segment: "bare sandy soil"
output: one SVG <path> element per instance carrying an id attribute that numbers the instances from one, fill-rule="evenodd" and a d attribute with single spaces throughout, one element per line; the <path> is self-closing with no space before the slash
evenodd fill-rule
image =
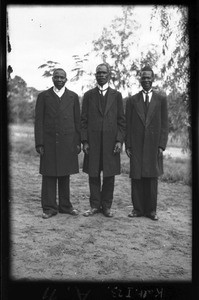
<path id="1" fill-rule="evenodd" d="M 71 202 L 79 211 L 79 216 L 75 217 L 69 215 L 59 214 L 47 220 L 41 218 L 42 213 L 40 199 L 41 177 L 38 173 L 39 158 L 35 159 L 27 156 L 12 153 L 10 161 L 10 178 L 11 182 L 10 195 L 10 226 L 11 232 L 10 237 L 11 247 L 10 251 L 11 279 L 42 280 L 65 280 L 118 281 L 164 281 L 169 282 L 174 280 L 183 281 L 191 281 L 192 255 L 192 244 L 191 187 L 180 184 L 170 184 L 159 182 L 158 209 L 159 221 L 155 222 L 145 217 L 133 219 L 126 217 L 132 208 L 130 194 L 130 181 L 128 175 L 123 174 L 116 177 L 114 200 L 112 208 L 114 214 L 114 218 L 107 218 L 100 214 L 87 218 L 83 217 L 83 212 L 89 208 L 89 192 L 87 175 L 80 170 L 79 174 L 71 176 Z"/>

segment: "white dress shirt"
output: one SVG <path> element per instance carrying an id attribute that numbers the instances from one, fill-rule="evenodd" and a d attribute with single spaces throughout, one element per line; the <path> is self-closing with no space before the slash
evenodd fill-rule
<path id="1" fill-rule="evenodd" d="M 98 83 L 97 86 L 99 90 L 99 94 L 100 93 L 102 92 L 103 96 L 105 95 L 109 86 L 109 85 L 107 82 L 105 85 L 104 84 L 102 88 Z"/>
<path id="2" fill-rule="evenodd" d="M 151 88 L 148 92 L 143 90 L 142 91 L 144 101 L 145 103 L 146 97 L 146 93 L 148 93 L 149 99 L 149 103 L 150 103 L 152 95 L 152 90 Z"/>
<path id="3" fill-rule="evenodd" d="M 57 89 L 54 85 L 53 90 L 57 95 L 60 99 L 61 98 L 65 91 L 65 86 L 60 89 L 61 90 Z"/>

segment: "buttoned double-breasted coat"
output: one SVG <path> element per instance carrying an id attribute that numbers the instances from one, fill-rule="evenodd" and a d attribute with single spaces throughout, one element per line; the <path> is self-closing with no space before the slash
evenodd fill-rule
<path id="1" fill-rule="evenodd" d="M 84 156 L 83 171 L 87 173 L 92 177 L 97 177 L 100 171 L 100 153 L 102 153 L 103 169 L 103 176 L 106 177 L 120 174 L 120 154 L 114 154 L 115 143 L 119 142 L 123 143 L 125 138 L 125 132 L 126 126 L 121 93 L 109 87 L 107 91 L 107 100 L 105 110 L 103 114 L 98 87 L 92 89 L 85 93 L 82 104 L 81 127 L 81 138 L 82 142 L 87 141 L 89 144 L 89 154 Z"/>
<path id="2" fill-rule="evenodd" d="M 151 100 L 148 109 L 147 115 L 145 116 L 144 102 L 142 93 L 141 91 L 127 100 L 126 107 L 126 120 L 127 124 L 126 147 L 131 149 L 132 155 L 130 161 L 130 177 L 134 179 L 139 179 L 142 177 L 159 177 L 163 172 L 163 156 L 158 156 L 158 149 L 159 147 L 165 150 L 168 137 L 168 119 L 167 102 L 166 97 L 153 92 Z"/>
<path id="3" fill-rule="evenodd" d="M 53 90 L 53 87 L 39 94 L 37 99 L 35 111 L 35 146 L 44 145 L 44 154 L 40 158 L 40 174 L 48 176 L 63 176 L 77 173 L 79 172 L 77 148 L 77 145 L 81 146 L 80 129 L 80 108 L 78 96 L 77 94 L 65 88 L 65 92 L 60 99 Z"/>

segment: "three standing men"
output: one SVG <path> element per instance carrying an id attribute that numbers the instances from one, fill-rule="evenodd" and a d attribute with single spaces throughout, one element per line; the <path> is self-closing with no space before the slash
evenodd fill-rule
<path id="1" fill-rule="evenodd" d="M 41 198 L 43 213 L 42 218 L 47 219 L 57 214 L 58 210 L 61 213 L 67 213 L 73 215 L 77 215 L 78 213 L 76 209 L 74 209 L 70 201 L 70 191 L 69 187 L 70 175 L 79 172 L 78 161 L 78 155 L 81 151 L 80 128 L 80 108 L 78 95 L 64 87 L 67 80 L 66 73 L 63 69 L 56 69 L 53 74 L 52 81 L 53 79 L 54 86 L 38 95 L 35 112 L 35 143 L 37 152 L 40 154 L 40 174 L 42 174 L 42 189 Z M 57 180 L 58 182 L 59 202 L 59 206 L 57 205 L 56 200 Z"/>
<path id="2" fill-rule="evenodd" d="M 62 69 L 56 69 L 53 74 L 54 87 L 39 94 L 36 105 L 35 116 L 35 139 L 36 149 L 40 156 L 40 172 L 42 176 L 42 198 L 43 218 L 48 219 L 59 212 L 75 215 L 79 214 L 71 205 L 69 183 L 70 175 L 79 172 L 78 163 L 78 155 L 81 150 L 81 141 L 83 145 L 84 156 L 83 171 L 89 174 L 90 202 L 90 210 L 85 212 L 83 216 L 90 216 L 101 212 L 107 217 L 112 217 L 111 208 L 113 197 L 115 175 L 120 174 L 120 154 L 123 140 L 126 144 L 126 152 L 130 159 L 131 194 L 133 206 L 133 210 L 128 217 L 146 216 L 154 220 L 159 220 L 156 213 L 157 205 L 157 199 L 158 177 L 163 173 L 162 160 L 168 137 L 168 115 L 166 98 L 156 93 L 152 89 L 154 74 L 150 67 L 144 67 L 141 71 L 141 83 L 143 90 L 127 100 L 126 109 L 126 122 L 124 113 L 121 93 L 109 87 L 110 70 L 108 64 L 99 64 L 96 70 L 97 87 L 86 92 L 83 99 L 81 121 L 81 138 L 80 134 L 80 108 L 77 94 L 65 88 L 66 79 L 66 72 Z M 56 202 L 56 190 L 57 180 L 59 193 L 59 208 Z M 103 172 L 103 180 L 100 179 Z"/>
<path id="3" fill-rule="evenodd" d="M 162 162 L 163 158 L 163 152 L 166 147 L 168 136 L 168 117 L 166 97 L 159 95 L 152 90 L 152 83 L 154 79 L 154 73 L 150 67 L 146 66 L 141 71 L 141 83 L 143 90 L 135 95 L 129 98 L 126 105 L 126 120 L 127 124 L 126 147 L 126 152 L 130 159 L 131 194 L 132 196 L 133 210 L 129 215 L 129 217 L 135 217 L 146 216 L 157 222 L 158 219 L 156 211 L 157 207 L 157 198 L 158 178 L 163 172 Z"/>
<path id="4" fill-rule="evenodd" d="M 108 82 L 109 82 L 110 74 L 109 66 L 106 64 L 99 64 L 96 69 L 96 73 L 97 87 L 94 88 L 86 92 L 83 99 L 81 121 L 81 138 L 83 145 L 84 156 L 83 171 L 89 175 L 90 201 L 90 205 L 91 209 L 85 212 L 83 216 L 89 216 L 101 212 L 107 217 L 112 217 L 111 207 L 113 199 L 114 185 L 115 175 L 120 174 L 120 154 L 123 142 L 125 138 L 125 132 L 126 126 L 121 93 L 109 87 Z M 103 174 L 103 182 L 101 182 L 101 171 Z"/>

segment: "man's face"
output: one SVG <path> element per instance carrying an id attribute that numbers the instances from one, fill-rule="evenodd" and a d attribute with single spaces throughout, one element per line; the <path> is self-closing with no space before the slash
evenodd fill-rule
<path id="1" fill-rule="evenodd" d="M 140 82 L 144 90 L 149 91 L 151 88 L 153 80 L 153 73 L 150 71 L 145 71 L 141 72 L 141 77 Z"/>
<path id="2" fill-rule="evenodd" d="M 101 86 L 102 86 L 107 83 L 109 79 L 109 75 L 107 67 L 104 65 L 97 67 L 96 73 L 96 77 L 97 83 Z"/>
<path id="3" fill-rule="evenodd" d="M 53 78 L 52 79 L 54 84 L 56 88 L 60 90 L 65 84 L 67 80 L 66 75 L 66 73 L 62 70 L 56 70 L 53 75 Z"/>

